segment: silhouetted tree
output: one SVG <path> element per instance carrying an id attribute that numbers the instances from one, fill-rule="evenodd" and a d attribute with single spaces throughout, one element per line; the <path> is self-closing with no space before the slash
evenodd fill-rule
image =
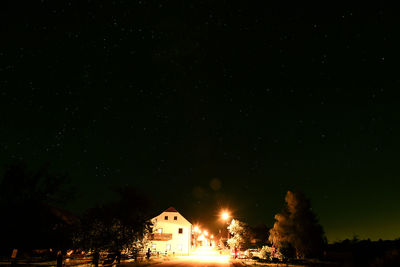
<path id="1" fill-rule="evenodd" d="M 0 248 L 8 250 L 13 248 L 26 249 L 46 248 L 65 249 L 71 245 L 71 232 L 74 222 L 72 214 L 55 207 L 64 203 L 73 196 L 71 188 L 67 187 L 68 183 L 68 178 L 64 175 L 57 175 L 49 172 L 49 167 L 46 166 L 37 171 L 30 171 L 22 162 L 15 162 L 5 167 L 5 172 L 0 183 L 0 211 L 2 215 L 2 226 L 0 230 L 1 241 Z"/>
<path id="2" fill-rule="evenodd" d="M 118 201 L 110 203 L 87 210 L 81 218 L 80 228 L 76 235 L 74 240 L 76 246 L 82 249 L 98 251 L 107 251 L 120 252 L 127 249 L 133 251 L 143 248 L 146 237 L 151 225 L 149 221 L 150 215 L 150 205 L 148 200 L 131 187 L 124 187 L 116 190 L 119 196 Z"/>
<path id="3" fill-rule="evenodd" d="M 281 250 L 282 254 L 287 254 L 290 258 L 291 248 L 293 248 L 297 257 L 297 258 L 314 257 L 320 256 L 323 250 L 326 241 L 322 227 L 318 223 L 316 216 L 311 208 L 310 202 L 303 193 L 288 191 L 285 199 L 286 201 L 286 206 L 281 213 L 275 215 L 276 222 L 270 232 L 269 240 L 277 247 Z"/>
<path id="4" fill-rule="evenodd" d="M 256 247 L 261 247 L 266 244 L 268 243 L 269 231 L 271 229 L 264 224 L 260 224 L 252 227 L 249 227 L 249 234 L 250 242 L 254 242 L 254 245 L 258 246 Z"/>

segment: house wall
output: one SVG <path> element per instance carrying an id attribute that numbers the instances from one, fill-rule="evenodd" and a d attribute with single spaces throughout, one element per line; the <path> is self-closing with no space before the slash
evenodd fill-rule
<path id="1" fill-rule="evenodd" d="M 153 227 L 153 233 L 159 233 L 159 229 L 162 229 L 162 234 L 172 234 L 172 240 L 162 241 L 152 240 L 150 245 L 152 251 L 156 251 L 164 254 L 166 250 L 168 253 L 185 254 L 189 254 L 191 246 L 191 225 L 182 215 L 177 212 L 163 212 L 158 216 L 152 219 Z M 179 233 L 179 228 L 182 228 L 182 233 Z M 168 216 L 168 220 L 165 220 L 165 216 Z M 177 216 L 177 220 L 174 220 L 174 216 Z"/>

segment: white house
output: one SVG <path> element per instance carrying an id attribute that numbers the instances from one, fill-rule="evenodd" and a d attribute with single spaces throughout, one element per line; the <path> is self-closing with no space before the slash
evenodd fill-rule
<path id="1" fill-rule="evenodd" d="M 151 250 L 156 252 L 165 253 L 186 254 L 186 255 L 190 253 L 191 244 L 192 228 L 192 224 L 187 220 L 174 208 L 170 207 L 159 215 L 150 220 L 153 224 L 153 231 L 152 235 L 150 239 L 150 246 Z"/>

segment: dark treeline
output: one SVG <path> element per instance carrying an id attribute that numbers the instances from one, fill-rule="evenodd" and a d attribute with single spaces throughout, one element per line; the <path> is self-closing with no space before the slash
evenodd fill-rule
<path id="1" fill-rule="evenodd" d="M 328 245 L 325 258 L 332 261 L 339 262 L 346 266 L 369 266 L 373 267 L 388 266 L 400 266 L 400 238 L 395 240 L 381 240 L 377 241 L 365 240 L 360 240 L 356 238 L 348 239 Z"/>
<path id="2" fill-rule="evenodd" d="M 128 187 L 122 187 L 115 190 L 119 197 L 118 200 L 103 205 L 88 209 L 81 217 L 79 226 L 74 236 L 74 243 L 75 247 L 86 250 L 116 252 L 127 251 L 134 253 L 144 248 L 146 234 L 151 231 L 151 224 L 149 221 L 151 208 L 149 200 L 137 192 L 134 188 Z"/>
<path id="3" fill-rule="evenodd" d="M 92 252 L 107 252 L 136 251 L 143 246 L 142 240 L 150 229 L 148 220 L 151 216 L 151 202 L 142 194 L 130 186 L 118 187 L 113 190 L 118 197 L 114 201 L 88 209 L 82 215 L 78 216 L 62 208 L 75 197 L 74 188 L 70 185 L 68 176 L 49 172 L 49 166 L 45 166 L 36 171 L 29 170 L 23 162 L 15 162 L 4 167 L 4 175 L 0 179 L 0 211 L 2 220 L 0 250 L 0 256 L 9 257 L 14 249 L 18 249 L 18 257 L 29 257 L 38 253 L 43 257 L 55 258 L 58 253 L 64 255 L 69 250 Z"/>
<path id="4" fill-rule="evenodd" d="M 2 227 L 0 229 L 0 233 L 2 240 L 0 247 L 1 254 L 10 254 L 12 249 L 17 249 L 21 252 L 36 249 L 52 248 L 54 250 L 60 250 L 72 247 L 72 238 L 73 229 L 78 223 L 77 218 L 71 213 L 60 208 L 69 200 L 73 198 L 73 188 L 69 186 L 67 175 L 51 174 L 49 171 L 49 166 L 45 166 L 36 171 L 30 171 L 24 163 L 16 162 L 5 166 L 5 171 L 0 183 L 0 209 L 2 220 Z"/>

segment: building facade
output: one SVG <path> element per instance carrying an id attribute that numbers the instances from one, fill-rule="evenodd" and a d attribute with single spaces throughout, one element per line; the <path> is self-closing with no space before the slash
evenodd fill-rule
<path id="1" fill-rule="evenodd" d="M 186 255 L 190 254 L 191 245 L 192 229 L 192 224 L 187 220 L 174 208 L 170 207 L 159 215 L 150 220 L 153 224 L 153 231 L 150 240 L 150 247 L 152 251 L 163 253 L 173 253 L 177 255 Z"/>

